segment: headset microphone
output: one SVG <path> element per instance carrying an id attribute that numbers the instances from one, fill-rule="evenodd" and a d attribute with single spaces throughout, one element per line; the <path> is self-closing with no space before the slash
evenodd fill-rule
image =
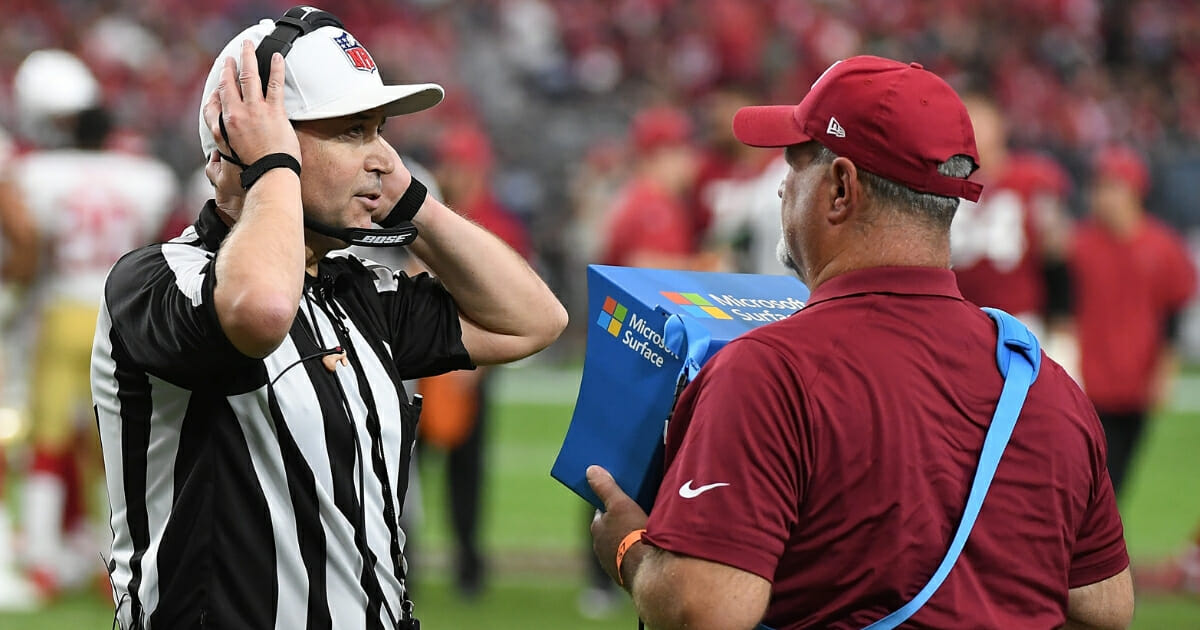
<path id="1" fill-rule="evenodd" d="M 335 228 L 326 224 L 312 220 L 306 217 L 304 221 L 305 227 L 323 235 L 338 239 L 350 245 L 373 247 L 387 247 L 406 246 L 412 243 L 418 235 L 418 229 L 410 222 L 405 221 L 399 222 L 396 227 L 384 228 Z"/>
<path id="2" fill-rule="evenodd" d="M 378 222 L 379 228 L 335 228 L 326 224 L 305 217 L 304 222 L 305 227 L 321 234 L 344 241 L 350 245 L 373 247 L 388 247 L 405 246 L 413 242 L 418 235 L 418 230 L 411 221 L 424 203 L 428 195 L 428 191 L 425 185 L 414 177 L 411 180 L 408 188 L 384 218 Z"/>

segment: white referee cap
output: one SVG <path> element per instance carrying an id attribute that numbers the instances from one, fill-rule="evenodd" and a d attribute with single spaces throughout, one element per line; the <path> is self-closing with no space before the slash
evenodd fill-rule
<path id="1" fill-rule="evenodd" d="M 284 103 L 289 119 L 295 121 L 335 118 L 382 107 L 385 117 L 413 113 L 432 107 L 442 100 L 445 92 L 441 86 L 433 83 L 385 85 L 370 54 L 349 32 L 333 26 L 322 26 L 296 39 L 285 59 Z M 242 42 L 249 39 L 255 47 L 275 29 L 275 21 L 265 19 L 236 35 L 221 51 L 209 72 L 200 104 L 199 133 L 205 157 L 216 151 L 216 143 L 203 117 L 203 106 L 217 86 L 224 58 L 234 57 L 240 71 Z"/>

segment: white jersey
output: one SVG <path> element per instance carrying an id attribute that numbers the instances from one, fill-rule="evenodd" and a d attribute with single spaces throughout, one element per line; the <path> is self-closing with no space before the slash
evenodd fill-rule
<path id="1" fill-rule="evenodd" d="M 36 222 L 46 255 L 39 283 L 39 297 L 50 302 L 64 300 L 98 305 L 107 272 L 122 255 L 153 240 L 175 203 L 178 185 L 173 172 L 163 163 L 153 158 L 116 152 L 75 150 L 56 150 L 29 154 L 16 163 L 16 181 Z"/>
<path id="2" fill-rule="evenodd" d="M 709 184 L 704 194 L 713 212 L 712 232 L 718 239 L 728 242 L 741 235 L 750 236 L 750 248 L 745 259 L 739 261 L 738 271 L 758 274 L 787 275 L 792 274 L 779 259 L 778 248 L 781 232 L 781 201 L 778 193 L 780 185 L 790 168 L 781 156 L 768 164 L 759 175 L 750 178 L 717 180 Z"/>

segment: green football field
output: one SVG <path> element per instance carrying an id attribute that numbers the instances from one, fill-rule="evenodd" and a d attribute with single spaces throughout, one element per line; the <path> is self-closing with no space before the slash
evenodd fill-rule
<path id="1" fill-rule="evenodd" d="M 587 511 L 580 500 L 549 477 L 548 472 L 568 422 L 579 376 L 574 372 L 522 367 L 505 369 L 498 377 L 496 401 L 488 452 L 490 476 L 486 489 L 484 542 L 491 556 L 491 578 L 483 595 L 466 601 L 452 587 L 447 519 L 441 499 L 443 459 L 434 451 L 424 458 L 423 514 L 414 536 L 420 552 L 414 572 L 417 611 L 425 628 L 510 630 L 551 629 L 636 629 L 636 619 L 626 599 L 601 620 L 588 620 L 579 613 L 577 602 L 584 583 L 583 552 L 585 543 Z M 1182 382 L 1176 406 L 1156 419 L 1135 472 L 1127 502 L 1122 507 L 1130 553 L 1139 560 L 1167 556 L 1185 542 L 1200 519 L 1200 395 L 1200 380 Z M 0 630 L 109 628 L 111 607 L 97 595 L 83 594 L 71 597 L 49 610 L 33 614 L 0 614 Z M 1135 629 L 1200 629 L 1200 598 L 1139 598 Z"/>

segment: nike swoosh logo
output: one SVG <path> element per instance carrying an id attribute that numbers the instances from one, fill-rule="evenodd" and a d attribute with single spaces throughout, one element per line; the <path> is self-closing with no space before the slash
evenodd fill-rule
<path id="1" fill-rule="evenodd" d="M 694 498 L 712 489 L 724 486 L 728 486 L 731 484 L 723 482 L 709 484 L 694 488 L 692 486 L 692 479 L 681 486 L 678 492 L 680 496 L 686 499 Z"/>

